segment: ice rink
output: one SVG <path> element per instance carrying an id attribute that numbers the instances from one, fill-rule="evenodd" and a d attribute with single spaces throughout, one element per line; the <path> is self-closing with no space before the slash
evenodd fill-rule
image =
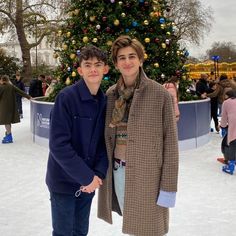
<path id="1" fill-rule="evenodd" d="M 180 165 L 178 190 L 176 207 L 170 210 L 170 230 L 167 236 L 236 236 L 236 173 L 232 176 L 222 172 L 220 163 L 216 161 L 217 157 L 221 156 L 220 146 L 221 138 L 219 134 L 213 132 L 209 143 L 197 149 L 180 152 Z M 51 236 L 51 231 L 50 205 L 48 192 L 45 182 L 45 177 L 48 149 L 33 143 L 30 131 L 30 102 L 25 99 L 23 103 L 24 117 L 21 123 L 13 124 L 13 132 L 14 144 L 0 144 L 0 236 Z M 122 219 L 116 214 L 114 214 L 114 224 L 110 225 L 96 218 L 96 196 L 93 203 L 90 221 L 90 229 L 89 236 L 122 236 L 121 229 Z M 2 139 L 4 132 L 4 127 L 0 125 L 0 134 Z"/>

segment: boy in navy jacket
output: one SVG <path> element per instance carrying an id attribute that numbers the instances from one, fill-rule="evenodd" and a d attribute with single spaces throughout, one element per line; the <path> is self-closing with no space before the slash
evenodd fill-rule
<path id="1" fill-rule="evenodd" d="M 79 63 L 78 72 L 82 78 L 79 82 L 64 89 L 57 96 L 51 115 L 49 146 L 50 150 L 47 169 L 46 180 L 50 193 L 53 232 L 52 236 L 81 236 L 88 235 L 90 209 L 95 190 L 102 185 L 102 181 L 105 177 L 108 166 L 108 162 L 104 139 L 104 126 L 106 99 L 100 88 L 101 81 L 104 75 L 108 73 L 107 57 L 101 50 L 94 46 L 87 46 L 81 50 L 79 57 Z"/>

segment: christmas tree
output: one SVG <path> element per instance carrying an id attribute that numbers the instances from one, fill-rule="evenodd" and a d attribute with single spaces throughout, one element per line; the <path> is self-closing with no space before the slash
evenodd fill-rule
<path id="1" fill-rule="evenodd" d="M 48 100 L 54 100 L 57 94 L 62 88 L 75 82 L 80 79 L 77 72 L 78 62 L 78 57 L 81 48 L 89 44 L 95 45 L 106 51 L 110 56 L 110 51 L 112 43 L 118 36 L 126 34 L 136 38 L 144 45 L 146 53 L 145 55 L 144 70 L 150 78 L 164 84 L 171 75 L 177 75 L 180 79 L 180 88 L 182 80 L 182 90 L 184 91 L 188 83 L 183 76 L 183 65 L 188 55 L 188 50 L 181 50 L 174 31 L 174 22 L 168 18 L 168 14 L 171 10 L 166 0 L 119 0 L 71 0 L 68 6 L 68 12 L 69 16 L 66 23 L 58 33 L 61 44 L 60 50 L 55 51 L 54 58 L 60 57 L 61 65 L 57 73 L 58 78 L 60 78 L 60 82 L 55 89 L 53 95 L 52 93 Z M 104 91 L 110 86 L 116 82 L 119 76 L 110 62 L 110 71 L 104 78 L 101 86 Z M 188 100 L 184 94 L 182 94 L 182 100 Z"/>

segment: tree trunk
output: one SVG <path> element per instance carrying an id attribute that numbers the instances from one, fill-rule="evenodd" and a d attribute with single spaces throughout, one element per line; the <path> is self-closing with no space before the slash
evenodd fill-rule
<path id="1" fill-rule="evenodd" d="M 17 2 L 16 0 L 16 19 L 15 24 L 18 38 L 21 49 L 22 54 L 23 68 L 22 74 L 24 79 L 24 81 L 28 86 L 32 76 L 32 71 L 31 60 L 30 49 L 31 49 L 26 37 L 24 29 L 23 19 L 22 10 L 22 0 L 18 0 Z"/>

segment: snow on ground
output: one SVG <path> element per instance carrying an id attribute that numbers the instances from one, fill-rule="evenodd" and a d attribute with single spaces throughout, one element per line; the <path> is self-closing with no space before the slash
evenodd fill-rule
<path id="1" fill-rule="evenodd" d="M 211 133 L 211 141 L 207 144 L 197 149 L 180 152 L 179 190 L 177 196 L 176 207 L 170 210 L 170 230 L 167 236 L 236 236 L 236 172 L 233 176 L 225 174 L 221 170 L 221 164 L 215 160 L 221 155 L 220 146 L 221 138 L 219 134 L 215 133 Z M 24 117 L 21 123 L 13 125 L 13 131 L 14 143 L 4 145 L 0 143 L 0 236 L 47 236 L 51 235 L 51 223 L 49 195 L 45 182 L 45 177 L 48 149 L 40 146 L 32 142 L 32 137 L 30 131 L 30 120 L 29 101 L 24 100 L 23 104 L 24 112 Z M 95 196 L 93 203 L 91 215 L 89 236 L 122 236 L 121 229 L 122 219 L 118 215 L 114 213 L 114 223 L 112 226 L 96 218 L 97 207 L 96 206 L 97 200 Z M 0 125 L 0 131 L 1 139 L 4 134 L 4 127 Z"/>

